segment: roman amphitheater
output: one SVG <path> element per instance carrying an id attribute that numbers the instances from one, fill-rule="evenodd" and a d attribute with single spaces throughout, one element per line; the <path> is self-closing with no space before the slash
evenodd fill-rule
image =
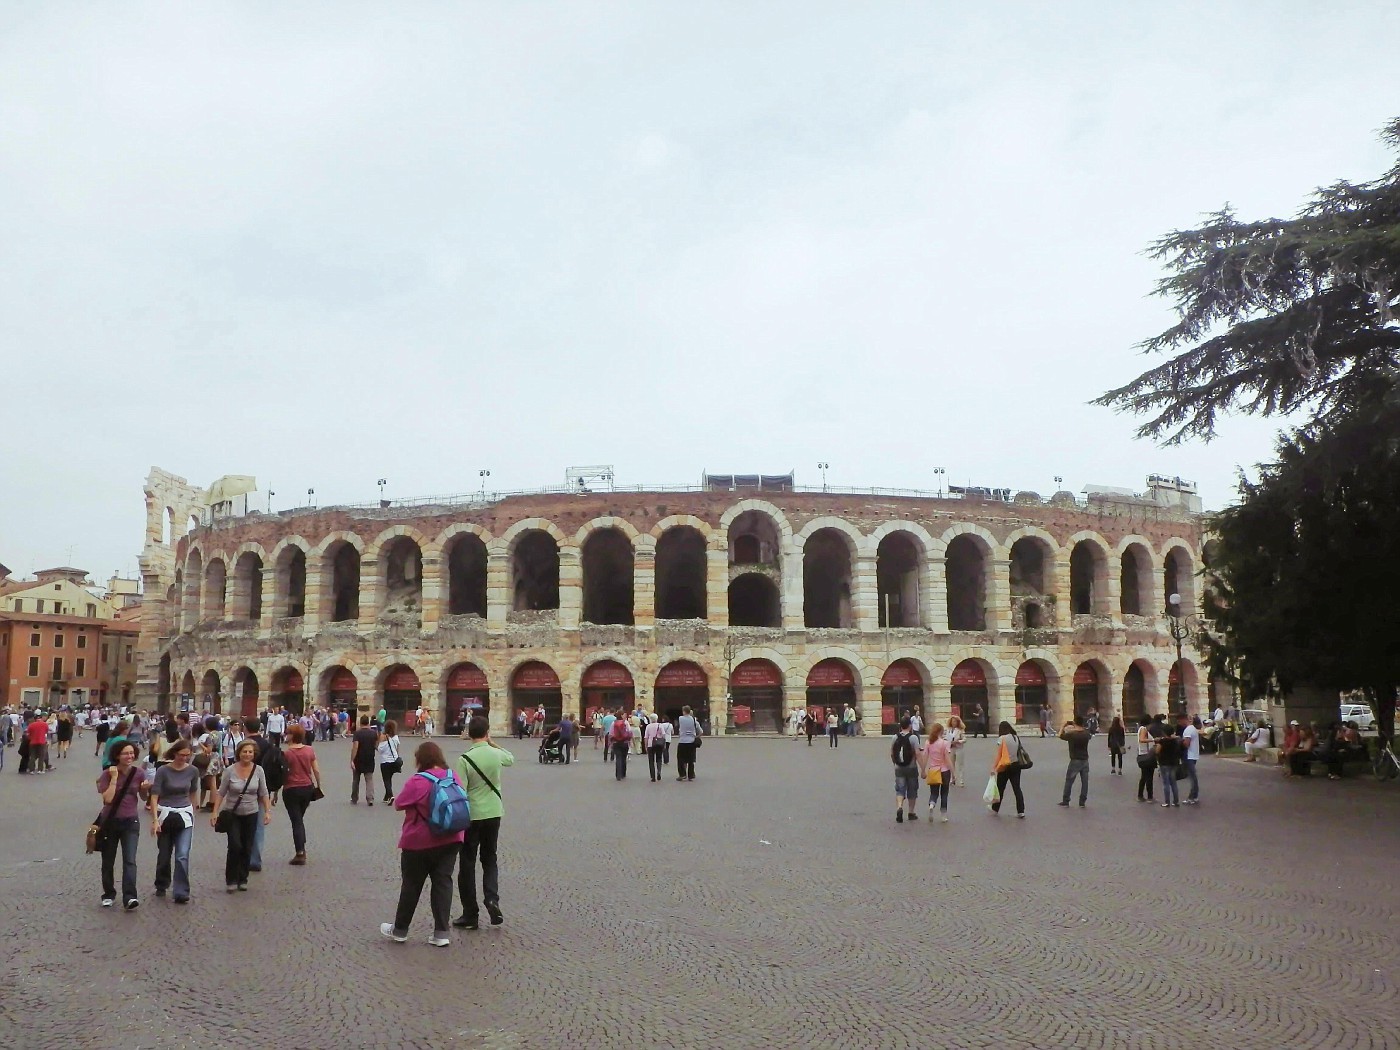
<path id="1" fill-rule="evenodd" d="M 671 714 L 690 704 L 715 734 L 776 731 L 787 713 L 804 705 L 854 705 L 865 733 L 889 732 L 897 711 L 917 704 L 937 717 L 981 705 L 992 718 L 1033 724 L 1046 704 L 1056 719 L 1090 707 L 1132 715 L 1166 709 L 1169 695 L 1199 709 L 1206 696 L 1191 645 L 1178 665 L 1166 601 L 1178 593 L 1183 618 L 1196 615 L 1202 524 L 1193 488 L 1177 479 L 1149 478 L 1148 489 L 1053 495 L 974 490 L 955 495 L 796 490 L 789 477 L 709 477 L 685 490 L 573 491 L 257 513 L 156 469 L 148 479 L 140 699 L 153 708 L 252 712 L 275 702 L 294 710 L 314 702 L 403 716 L 425 702 L 449 731 L 477 708 L 502 732 L 516 709 L 543 704 L 550 718 L 623 703 Z"/>

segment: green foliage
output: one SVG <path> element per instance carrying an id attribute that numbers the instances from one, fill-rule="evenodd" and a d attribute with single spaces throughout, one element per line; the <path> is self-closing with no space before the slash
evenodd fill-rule
<path id="1" fill-rule="evenodd" d="M 1324 424 L 1344 416 L 1351 405 L 1375 402 L 1396 386 L 1400 361 L 1400 330 L 1394 317 L 1400 304 L 1400 162 L 1378 180 L 1361 184 L 1342 182 L 1319 190 L 1295 219 L 1240 222 L 1227 206 L 1197 229 L 1174 232 L 1155 243 L 1149 254 L 1165 262 L 1171 272 L 1156 290 L 1176 300 L 1179 322 L 1141 345 L 1145 353 L 1176 353 L 1172 358 L 1098 398 L 1094 403 L 1151 417 L 1137 433 L 1172 445 L 1190 437 L 1212 438 L 1219 413 L 1232 411 L 1270 416 L 1308 410 Z M 1387 126 L 1382 136 L 1400 152 L 1400 119 Z"/>

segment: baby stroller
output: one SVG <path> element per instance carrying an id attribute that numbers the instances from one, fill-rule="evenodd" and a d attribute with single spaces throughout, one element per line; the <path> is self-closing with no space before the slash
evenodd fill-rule
<path id="1" fill-rule="evenodd" d="M 562 763 L 564 759 L 559 730 L 554 727 L 541 742 L 538 753 L 538 761 L 542 764 Z"/>

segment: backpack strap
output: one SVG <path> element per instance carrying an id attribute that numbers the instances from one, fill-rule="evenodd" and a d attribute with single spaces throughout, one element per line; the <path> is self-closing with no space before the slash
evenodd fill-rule
<path id="1" fill-rule="evenodd" d="M 467 753 L 464 753 L 462 757 L 472 768 L 495 794 L 499 800 L 503 800 L 500 790 L 489 780 Z"/>

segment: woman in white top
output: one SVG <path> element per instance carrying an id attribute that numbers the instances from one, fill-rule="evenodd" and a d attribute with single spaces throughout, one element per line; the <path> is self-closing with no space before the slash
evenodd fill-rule
<path id="1" fill-rule="evenodd" d="M 965 787 L 964 774 L 964 759 L 963 750 L 966 737 L 966 728 L 964 722 L 958 715 L 954 714 L 949 719 L 948 726 L 945 732 L 945 738 L 948 742 L 950 750 L 953 782 L 959 787 Z"/>
<path id="2" fill-rule="evenodd" d="M 396 722 L 391 719 L 386 721 L 377 746 L 376 755 L 384 787 L 384 803 L 394 802 L 393 778 L 402 768 Z"/>
<path id="3" fill-rule="evenodd" d="M 1153 799 L 1154 776 L 1157 766 L 1155 754 L 1155 742 L 1149 731 L 1151 720 L 1144 715 L 1140 721 L 1137 737 L 1137 758 L 1140 774 L 1137 792 L 1137 801 L 1151 803 Z"/>

